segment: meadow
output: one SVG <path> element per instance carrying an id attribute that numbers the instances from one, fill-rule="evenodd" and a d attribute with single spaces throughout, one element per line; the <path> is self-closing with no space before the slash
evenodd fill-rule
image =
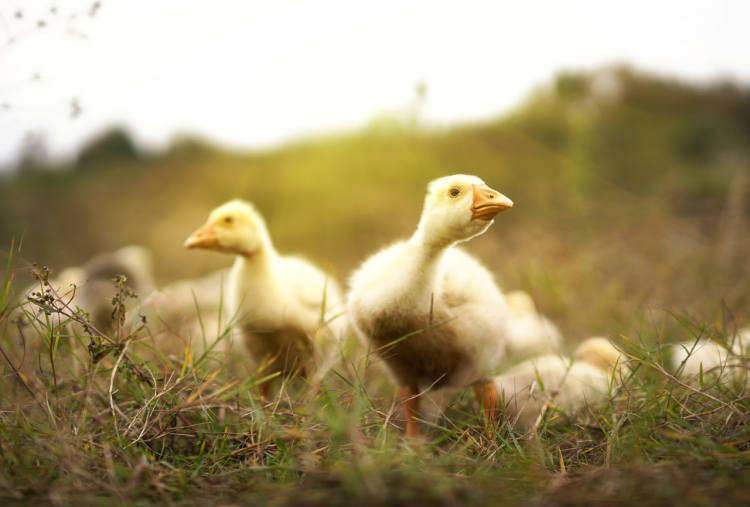
<path id="1" fill-rule="evenodd" d="M 744 382 L 721 383 L 708 375 L 692 384 L 667 367 L 669 343 L 706 338 L 727 344 L 750 317 L 750 91 L 729 83 L 688 84 L 619 67 L 590 73 L 564 73 L 509 115 L 488 122 L 441 128 L 424 128 L 415 112 L 385 114 L 358 131 L 302 140 L 265 152 L 238 153 L 185 137 L 159 153 L 136 151 L 125 132 L 115 130 L 90 143 L 74 162 L 52 167 L 29 162 L 0 180 L 0 260 L 0 498 L 5 503 L 199 503 L 463 505 L 618 503 L 724 505 L 750 503 L 750 399 Z M 589 335 L 609 336 L 627 355 L 634 371 L 606 402 L 571 415 L 550 409 L 538 427 L 524 433 L 503 418 L 488 432 L 470 392 L 455 392 L 442 412 L 429 420 L 424 440 L 405 440 L 391 383 L 379 373 L 373 357 L 346 357 L 316 387 L 299 380 L 286 384 L 271 404 L 262 402 L 256 387 L 264 374 L 243 369 L 240 351 L 230 366 L 216 349 L 166 357 L 144 339 L 150 324 L 119 324 L 101 335 L 95 330 L 70 334 L 70 320 L 82 318 L 64 305 L 64 294 L 24 300 L 23 288 L 103 251 L 137 243 L 152 250 L 157 283 L 204 275 L 230 264 L 228 256 L 183 250 L 182 243 L 216 205 L 237 196 L 252 201 L 265 217 L 278 250 L 305 255 L 342 281 L 371 252 L 414 231 L 428 180 L 458 171 L 476 175 L 514 200 L 515 208 L 499 216 L 488 232 L 466 245 L 494 274 L 503 290 L 524 290 L 562 330 L 568 352 Z M 112 282 L 113 309 L 134 313 L 139 298 Z M 19 319 L 28 319 L 41 308 L 43 317 L 19 334 Z M 229 321 L 202 332 L 227 339 Z"/>

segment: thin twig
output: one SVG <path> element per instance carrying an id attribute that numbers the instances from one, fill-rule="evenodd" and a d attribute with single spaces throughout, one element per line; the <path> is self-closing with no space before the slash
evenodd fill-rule
<path id="1" fill-rule="evenodd" d="M 129 342 L 126 342 L 121 352 L 116 361 L 111 374 L 108 395 L 109 393 L 109 398 L 110 406 L 112 411 L 114 427 L 116 435 L 120 437 L 119 431 L 117 425 L 117 417 L 113 397 L 114 381 L 117 370 L 122 359 L 125 355 Z"/>

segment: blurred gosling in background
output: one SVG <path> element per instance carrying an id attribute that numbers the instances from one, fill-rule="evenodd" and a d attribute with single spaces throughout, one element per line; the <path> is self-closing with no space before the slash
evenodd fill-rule
<path id="1" fill-rule="evenodd" d="M 741 328 L 734 337 L 727 337 L 729 343 L 725 344 L 706 338 L 682 342 L 671 346 L 671 365 L 675 374 L 692 382 L 700 381 L 701 371 L 705 379 L 716 380 L 722 383 L 735 382 L 741 382 L 750 383 L 750 378 L 748 374 L 747 355 L 750 350 L 750 327 Z"/>
<path id="2" fill-rule="evenodd" d="M 501 402 L 500 407 L 512 424 L 524 430 L 530 429 L 539 423 L 549 407 L 571 414 L 582 409 L 588 404 L 597 404 L 605 401 L 610 394 L 613 387 L 623 381 L 627 367 L 622 354 L 607 339 L 596 337 L 583 341 L 574 352 L 572 359 L 558 355 L 546 355 L 530 359 L 511 368 L 494 380 Z"/>
<path id="3" fill-rule="evenodd" d="M 115 277 L 123 274 L 126 278 L 125 285 L 132 289 L 138 300 L 130 300 L 125 302 L 128 308 L 138 307 L 138 301 L 153 291 L 154 285 L 152 257 L 151 253 L 143 247 L 130 245 L 111 252 L 100 253 L 81 266 L 72 266 L 61 270 L 56 277 L 54 271 L 48 281 L 50 286 L 65 304 L 74 312 L 78 307 L 88 314 L 90 323 L 98 330 L 106 335 L 111 334 L 116 329 L 116 322 L 113 315 L 113 296 L 116 292 Z M 79 373 L 82 366 L 89 361 L 87 349 L 89 334 L 79 325 L 71 322 L 65 325 L 73 355 L 72 367 L 74 373 Z M 24 299 L 33 293 L 41 291 L 38 281 L 23 290 Z M 131 318 L 136 312 L 131 312 Z M 130 320 L 125 327 L 129 327 Z"/>
<path id="4" fill-rule="evenodd" d="M 112 252 L 100 253 L 82 265 L 63 268 L 56 277 L 54 271 L 48 281 L 52 287 L 72 309 L 79 307 L 89 314 L 92 325 L 104 333 L 110 332 L 114 325 L 112 314 L 112 298 L 115 291 L 115 284 L 113 280 L 117 275 L 124 275 L 127 279 L 125 283 L 140 297 L 150 294 L 154 287 L 152 257 L 148 250 L 139 246 L 127 246 Z M 34 282 L 22 292 L 24 296 L 40 291 L 39 282 Z"/>
<path id="5" fill-rule="evenodd" d="M 176 281 L 154 291 L 146 298 L 138 311 L 147 317 L 148 326 L 147 331 L 151 337 L 154 348 L 171 359 L 179 360 L 187 356 L 190 362 L 199 357 L 210 348 L 214 351 L 225 353 L 230 350 L 231 342 L 229 335 L 229 328 L 231 317 L 227 309 L 227 287 L 229 276 L 229 269 L 222 269 L 203 277 Z"/>
<path id="6" fill-rule="evenodd" d="M 559 352 L 562 341 L 562 336 L 556 325 L 539 313 L 530 295 L 523 291 L 518 290 L 506 293 L 505 297 L 508 308 L 507 338 L 508 354 L 517 359 L 522 359 L 541 354 Z"/>

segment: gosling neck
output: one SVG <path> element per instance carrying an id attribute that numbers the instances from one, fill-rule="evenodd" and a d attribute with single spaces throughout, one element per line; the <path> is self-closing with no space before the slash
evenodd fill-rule
<path id="1" fill-rule="evenodd" d="M 260 247 L 251 252 L 243 253 L 237 255 L 236 264 L 251 278 L 261 283 L 266 281 L 275 279 L 275 260 L 279 256 L 269 241 L 262 241 Z"/>
<path id="2" fill-rule="evenodd" d="M 424 263 L 431 263 L 439 261 L 445 251 L 458 242 L 444 236 L 426 233 L 424 228 L 420 225 L 409 241 L 412 248 L 420 257 L 420 261 Z"/>
<path id="3" fill-rule="evenodd" d="M 446 250 L 456 243 L 452 241 L 438 241 L 425 235 L 419 228 L 412 237 L 408 240 L 405 255 L 409 261 L 406 265 L 411 267 L 403 275 L 410 279 L 411 294 L 419 300 L 414 303 L 428 307 L 431 299 L 438 290 L 438 284 L 440 263 Z"/>

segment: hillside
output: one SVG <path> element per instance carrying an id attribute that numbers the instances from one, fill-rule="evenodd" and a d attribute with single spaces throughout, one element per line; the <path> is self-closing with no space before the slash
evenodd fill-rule
<path id="1" fill-rule="evenodd" d="M 201 274 L 231 261 L 223 256 L 184 251 L 180 244 L 216 204 L 237 196 L 253 201 L 265 216 L 280 251 L 303 253 L 343 278 L 369 252 L 412 231 L 417 221 L 425 183 L 436 176 L 458 171 L 477 174 L 517 202 L 514 211 L 501 217 L 491 231 L 468 247 L 492 267 L 503 287 L 528 289 L 572 337 L 593 333 L 634 333 L 638 316 L 648 309 L 666 309 L 708 320 L 718 317 L 722 305 L 745 321 L 750 308 L 747 225 L 750 212 L 750 90 L 724 83 L 697 86 L 620 68 L 562 75 L 507 117 L 443 130 L 421 128 L 387 115 L 356 132 L 297 142 L 271 151 L 254 153 L 229 152 L 192 139 L 177 141 L 165 153 L 137 153 L 125 133 L 116 131 L 85 148 L 73 166 L 49 168 L 28 167 L 0 181 L 0 242 L 7 245 L 13 236 L 23 236 L 23 259 L 57 268 L 79 263 L 98 252 L 133 243 L 146 245 L 155 252 L 157 277 L 162 281 Z"/>

